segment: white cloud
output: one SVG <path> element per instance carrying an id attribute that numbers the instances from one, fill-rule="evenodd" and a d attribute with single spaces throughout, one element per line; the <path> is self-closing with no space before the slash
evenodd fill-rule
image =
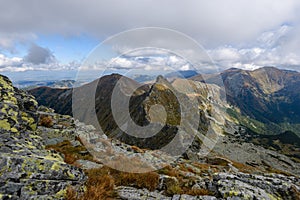
<path id="1" fill-rule="evenodd" d="M 20 57 L 8 57 L 3 54 L 0 54 L 0 72 L 6 71 L 15 72 L 29 71 L 36 70 L 40 70 L 44 71 L 51 70 L 65 70 L 78 69 L 79 65 L 79 63 L 73 62 L 71 62 L 67 64 L 63 64 L 55 62 L 49 63 L 45 63 L 37 64 L 29 62 Z"/>
<path id="2" fill-rule="evenodd" d="M 209 51 L 210 54 L 213 59 L 218 62 L 219 61 L 223 61 L 227 60 L 228 61 L 236 61 L 240 59 L 240 55 L 237 49 L 230 47 L 220 47 L 211 51 Z"/>
<path id="3" fill-rule="evenodd" d="M 0 66 L 7 66 L 20 65 L 21 61 L 22 63 L 22 58 L 16 57 L 9 58 L 2 54 L 0 54 Z"/>
<path id="4" fill-rule="evenodd" d="M 190 65 L 188 64 L 183 65 L 180 69 L 180 70 L 185 71 L 186 70 L 190 70 Z"/>

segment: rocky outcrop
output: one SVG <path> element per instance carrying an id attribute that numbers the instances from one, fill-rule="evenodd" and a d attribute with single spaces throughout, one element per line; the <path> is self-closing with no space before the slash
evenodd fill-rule
<path id="1" fill-rule="evenodd" d="M 8 77 L 0 76 L 0 164 L 0 199 L 61 199 L 65 197 L 67 187 L 71 185 L 80 189 L 84 183 L 85 177 L 81 169 L 69 165 L 64 162 L 62 157 L 57 153 L 45 150 L 43 139 L 37 132 L 38 120 L 38 105 L 33 96 L 29 95 L 25 92 L 13 87 Z"/>
<path id="2" fill-rule="evenodd" d="M 217 200 L 217 198 L 213 196 L 193 196 L 184 194 L 182 195 L 175 195 L 171 197 L 167 196 L 164 195 L 157 191 L 151 192 L 146 189 L 138 189 L 131 187 L 124 187 L 123 186 L 116 188 L 117 191 L 120 198 L 120 199 L 125 200 L 142 200 L 140 199 L 149 200 L 159 199 L 162 200 Z"/>
<path id="3" fill-rule="evenodd" d="M 215 175 L 214 176 L 214 183 L 220 196 L 223 198 L 237 197 L 243 199 L 292 199 L 290 200 L 299 198 L 300 190 L 299 179 L 295 177 L 287 177 L 282 175 L 274 174 L 254 175 L 242 173 L 236 173 L 232 174 L 226 173 L 220 173 Z"/>

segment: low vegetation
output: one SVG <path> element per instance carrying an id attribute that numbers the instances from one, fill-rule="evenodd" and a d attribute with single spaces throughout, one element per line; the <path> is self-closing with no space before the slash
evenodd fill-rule
<path id="1" fill-rule="evenodd" d="M 153 192 L 157 187 L 159 183 L 159 177 L 158 173 L 154 172 L 142 173 L 129 173 L 123 172 L 107 167 L 101 167 L 103 168 L 95 169 L 85 170 L 85 172 L 88 177 L 86 184 L 86 191 L 81 195 L 76 192 L 73 188 L 69 188 L 67 192 L 67 200 L 73 200 L 77 199 L 84 200 L 113 199 L 117 195 L 114 191 L 115 186 L 130 186 L 138 188 L 145 188 Z"/>
<path id="2" fill-rule="evenodd" d="M 48 128 L 53 126 L 53 121 L 51 116 L 43 115 L 41 115 L 39 121 L 39 125 L 41 126 L 48 127 Z"/>
<path id="3" fill-rule="evenodd" d="M 71 143 L 71 142 L 66 140 L 62 142 L 54 145 L 50 145 L 46 146 L 46 149 L 51 149 L 61 153 L 64 155 L 64 161 L 69 164 L 74 164 L 76 160 L 82 159 L 87 160 L 93 161 L 93 157 L 92 155 L 88 153 L 86 154 L 82 154 L 82 152 L 87 152 L 87 149 L 83 146 L 82 145 L 74 147 Z"/>

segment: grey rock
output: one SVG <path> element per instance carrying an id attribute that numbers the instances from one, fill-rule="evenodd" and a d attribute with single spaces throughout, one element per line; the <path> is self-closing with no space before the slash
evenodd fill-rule
<path id="1" fill-rule="evenodd" d="M 80 166 L 80 168 L 85 169 L 92 169 L 104 167 L 102 166 L 104 165 L 100 164 L 86 160 L 77 160 L 75 163 L 75 164 Z"/>

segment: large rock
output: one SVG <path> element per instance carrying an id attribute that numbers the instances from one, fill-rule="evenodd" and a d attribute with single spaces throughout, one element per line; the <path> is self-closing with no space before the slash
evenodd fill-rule
<path id="1" fill-rule="evenodd" d="M 124 187 L 123 186 L 116 188 L 116 189 L 120 199 L 125 200 L 153 200 L 157 199 L 164 200 L 215 200 L 218 198 L 211 196 L 193 196 L 184 194 L 182 195 L 175 195 L 171 197 L 166 196 L 157 191 L 155 191 L 151 192 L 145 189 L 138 189 L 131 187 Z"/>
<path id="2" fill-rule="evenodd" d="M 215 184 L 219 194 L 223 198 L 228 198 L 237 197 L 243 199 L 298 199 L 300 192 L 299 179 L 295 177 L 288 177 L 283 175 L 275 174 L 270 174 L 256 175 L 241 173 L 230 174 L 226 173 L 220 173 L 214 175 L 214 184 Z"/>
<path id="3" fill-rule="evenodd" d="M 38 122 L 37 103 L 33 97 L 25 92 L 14 88 L 10 80 L 6 77 L 0 75 L 0 163 L 0 199 L 61 199 L 65 197 L 67 187 L 71 185 L 78 188 L 78 190 L 83 189 L 82 186 L 85 180 L 85 176 L 82 170 L 64 163 L 63 158 L 58 154 L 44 149 L 43 138 L 36 133 Z"/>

